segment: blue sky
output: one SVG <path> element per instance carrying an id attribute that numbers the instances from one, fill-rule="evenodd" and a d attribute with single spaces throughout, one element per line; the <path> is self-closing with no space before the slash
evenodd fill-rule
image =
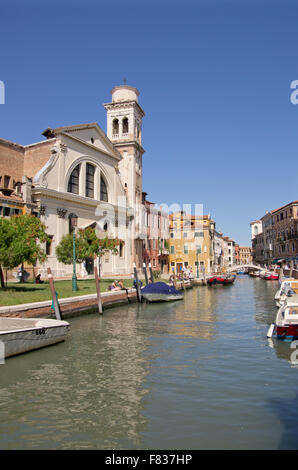
<path id="1" fill-rule="evenodd" d="M 226 0 L 176 0 L 109 1 L 81 0 L 39 1 L 2 0 L 0 8 L 0 80 L 5 83 L 6 105 L 0 105 L 0 137 L 23 144 L 42 140 L 41 132 L 48 127 L 97 121 L 106 132 L 106 115 L 102 104 L 110 101 L 110 90 L 126 78 L 129 85 L 136 86 L 140 92 L 139 102 L 146 114 L 143 123 L 144 168 L 143 187 L 149 199 L 158 203 L 204 204 L 204 211 L 215 219 L 217 228 L 243 245 L 250 244 L 250 221 L 260 217 L 268 210 L 273 209 L 298 198 L 298 106 L 291 103 L 291 82 L 298 79 L 298 3 L 291 0 Z"/>

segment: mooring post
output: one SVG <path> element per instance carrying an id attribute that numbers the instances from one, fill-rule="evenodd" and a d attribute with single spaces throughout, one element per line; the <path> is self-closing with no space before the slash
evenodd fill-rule
<path id="1" fill-rule="evenodd" d="M 48 275 L 50 286 L 53 302 L 56 318 L 58 320 L 62 320 L 62 317 L 58 300 L 56 295 L 56 291 L 55 291 L 53 275 L 52 276 L 51 268 L 47 268 Z"/>
<path id="2" fill-rule="evenodd" d="M 185 291 L 186 288 L 185 287 L 184 272 L 182 269 L 182 283 L 184 291 Z"/>
<path id="3" fill-rule="evenodd" d="M 95 265 L 94 269 L 96 285 L 97 297 L 98 308 L 99 314 L 101 314 L 103 313 L 102 302 L 100 288 L 100 278 L 98 274 L 98 270 L 96 266 Z"/>
<path id="4" fill-rule="evenodd" d="M 149 267 L 150 277 L 151 282 L 154 283 L 154 278 L 152 268 L 151 263 L 149 263 Z"/>
<path id="5" fill-rule="evenodd" d="M 174 284 L 175 290 L 177 288 L 176 279 L 175 268 L 172 268 L 174 280 Z"/>
<path id="6" fill-rule="evenodd" d="M 290 267 L 289 278 L 292 278 L 293 272 L 293 270 L 294 264 L 292 259 L 290 262 Z"/>
<path id="7" fill-rule="evenodd" d="M 148 284 L 148 280 L 147 269 L 145 261 L 143 264 L 143 270 L 145 278 L 145 282 L 147 286 Z"/>
<path id="8" fill-rule="evenodd" d="M 141 302 L 141 294 L 139 281 L 137 271 L 135 262 L 134 264 L 133 262 L 134 276 L 136 284 L 136 289 L 138 302 Z"/>

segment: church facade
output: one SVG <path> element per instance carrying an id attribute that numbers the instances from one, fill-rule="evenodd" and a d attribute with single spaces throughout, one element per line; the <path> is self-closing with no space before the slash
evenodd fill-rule
<path id="1" fill-rule="evenodd" d="M 46 140 L 26 146 L 10 143 L 16 155 L 18 174 L 13 180 L 16 187 L 11 189 L 20 193 L 28 212 L 36 213 L 46 226 L 52 241 L 46 247 L 48 257 L 46 263 L 38 267 L 40 274 L 45 276 L 47 267 L 51 267 L 54 277 L 70 277 L 73 267 L 58 262 L 54 251 L 64 235 L 89 226 L 95 227 L 99 236 L 118 237 L 121 241 L 118 255 L 107 255 L 102 260 L 101 275 L 131 274 L 134 262 L 139 269 L 143 261 L 143 240 L 145 235 L 142 223 L 143 217 L 142 194 L 142 158 L 144 151 L 141 138 L 144 113 L 138 102 L 139 91 L 135 88 L 125 85 L 115 87 L 111 92 L 112 100 L 104 105 L 107 112 L 107 136 L 96 122 L 47 129 L 42 133 Z M 3 178 L 16 169 L 10 169 L 7 141 L 0 138 L 0 168 Z M 92 275 L 94 268 L 94 259 L 77 266 L 77 274 L 81 277 Z"/>

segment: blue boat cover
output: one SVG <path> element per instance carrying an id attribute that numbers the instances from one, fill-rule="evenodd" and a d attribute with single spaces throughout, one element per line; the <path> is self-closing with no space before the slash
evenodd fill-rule
<path id="1" fill-rule="evenodd" d="M 174 286 L 171 286 L 163 282 L 158 282 L 149 284 L 140 290 L 144 294 L 154 294 L 154 293 L 158 294 L 162 294 L 181 295 L 181 291 L 176 290 Z"/>

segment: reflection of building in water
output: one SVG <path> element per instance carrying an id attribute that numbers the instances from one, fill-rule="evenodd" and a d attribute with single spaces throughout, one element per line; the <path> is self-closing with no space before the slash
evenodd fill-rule
<path id="1" fill-rule="evenodd" d="M 195 288 L 185 292 L 185 298 L 184 302 L 177 302 L 176 307 L 176 322 L 171 323 L 171 333 L 176 335 L 196 337 L 203 339 L 213 339 L 216 330 L 215 326 L 217 321 L 216 308 L 218 296 L 209 288 Z"/>
<path id="2" fill-rule="evenodd" d="M 25 373 L 19 375 L 16 364 L 15 377 L 3 384 L 0 377 L 0 404 L 5 399 L 6 410 L 0 411 L 1 422 L 11 423 L 18 434 L 19 446 L 35 447 L 36 443 L 42 448 L 95 448 L 99 449 L 137 447 L 141 445 L 141 434 L 147 421 L 142 415 L 142 400 L 147 391 L 143 385 L 150 366 L 150 358 L 145 357 L 144 352 L 148 346 L 146 332 L 137 331 L 138 310 L 133 306 L 109 312 L 103 317 L 93 316 L 71 319 L 71 336 L 64 344 L 38 353 L 22 357 Z M 13 365 L 9 364 L 11 377 Z M 23 396 L 32 398 L 26 402 Z M 28 428 L 30 437 L 27 443 Z M 4 398 L 9 395 L 9 401 Z"/>

